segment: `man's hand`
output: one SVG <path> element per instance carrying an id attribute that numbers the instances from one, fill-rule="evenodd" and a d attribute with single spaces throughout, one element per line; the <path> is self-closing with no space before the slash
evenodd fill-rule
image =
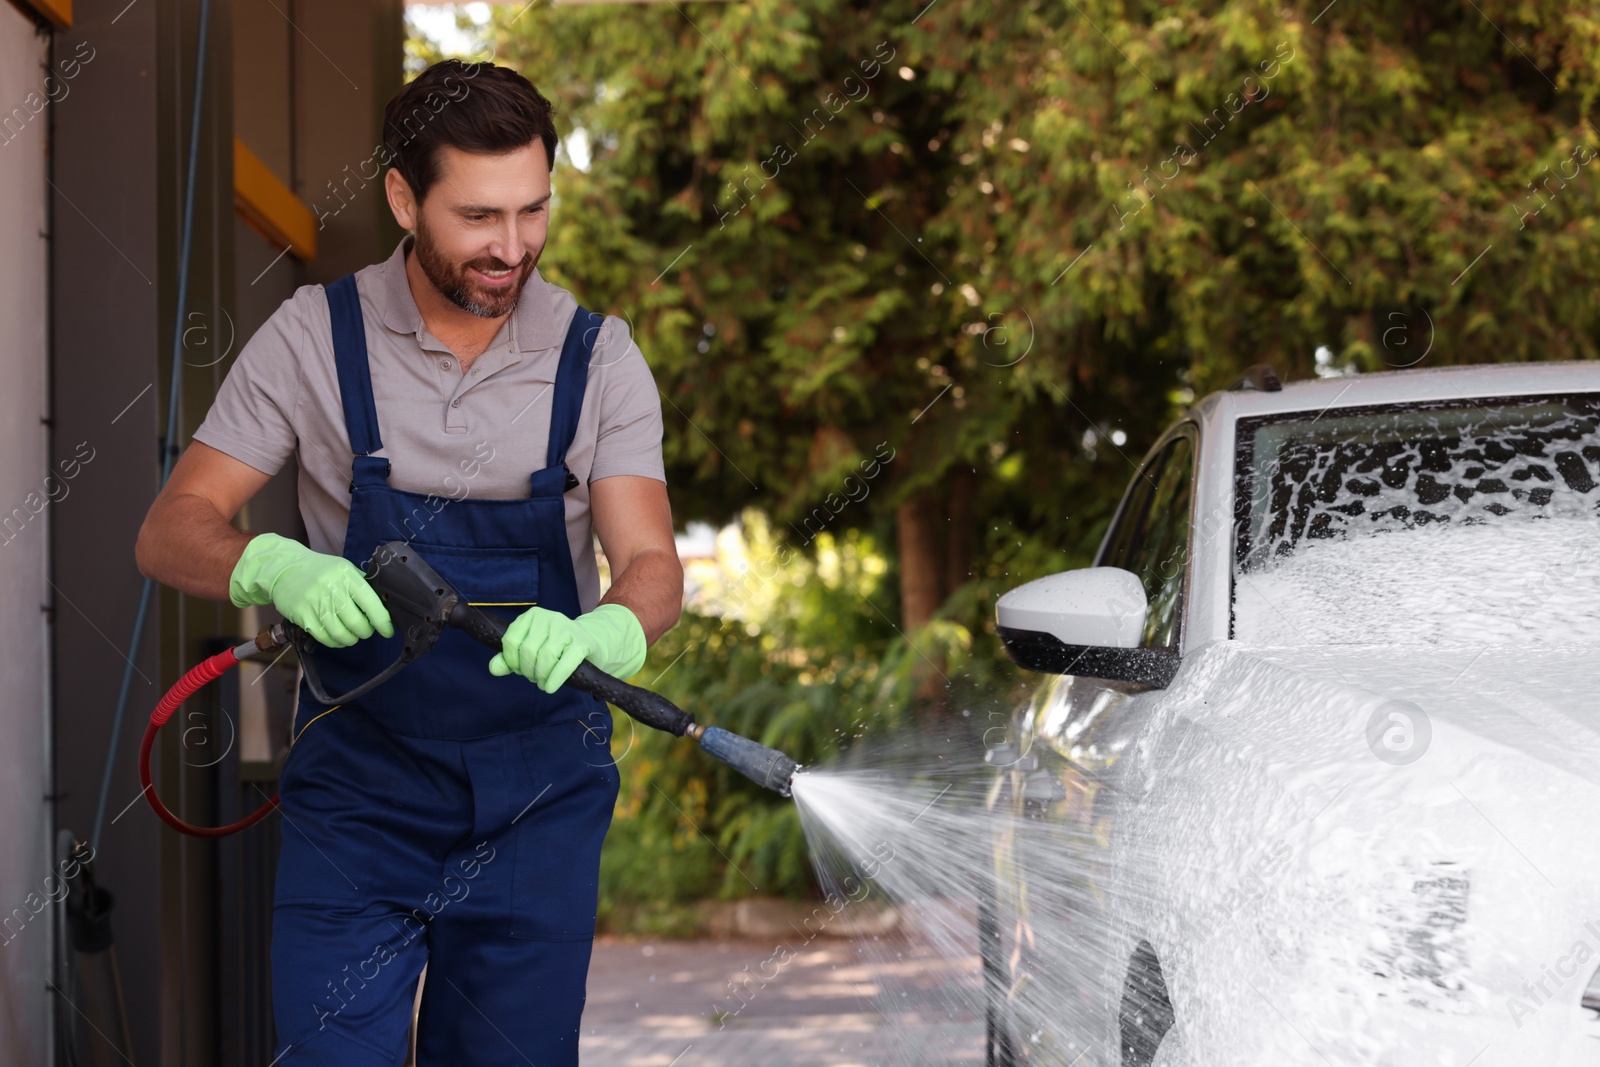
<path id="1" fill-rule="evenodd" d="M 502 642 L 502 648 L 489 662 L 490 674 L 501 676 L 516 673 L 526 677 L 546 693 L 555 693 L 585 659 L 615 677 L 626 678 L 637 672 L 643 664 L 647 649 L 646 636 L 637 615 L 621 604 L 607 603 L 573 620 L 558 612 L 535 606 L 520 614 L 509 626 Z"/>
<path id="2" fill-rule="evenodd" d="M 346 647 L 377 632 L 392 638 L 394 630 L 388 611 L 359 568 L 345 558 L 317 552 L 278 534 L 262 533 L 249 540 L 229 579 L 229 596 L 236 607 L 272 603 L 284 617 L 307 631 L 318 643 L 330 647 Z"/>

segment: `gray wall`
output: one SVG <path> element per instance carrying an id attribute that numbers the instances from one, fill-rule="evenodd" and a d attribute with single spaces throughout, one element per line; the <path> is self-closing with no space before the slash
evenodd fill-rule
<path id="1" fill-rule="evenodd" d="M 46 174 L 50 94 L 70 93 L 72 82 L 44 84 L 49 38 L 36 35 L 33 22 L 8 4 L 0 4 L 0 121 L 0 154 L 0 337 L 0 373 L 6 385 L 0 393 L 0 596 L 9 609 L 0 615 L 0 828 L 0 1007 L 0 1064 L 44 1063 L 48 1054 L 49 1020 L 44 977 L 49 971 L 52 925 L 59 882 L 52 878 L 47 814 L 48 614 L 41 609 L 53 600 L 45 576 L 52 510 L 74 506 L 78 481 L 51 475 L 47 449 L 47 319 L 38 311 L 45 304 L 47 253 Z"/>
<path id="2" fill-rule="evenodd" d="M 378 147 L 383 107 L 402 83 L 404 29 L 402 0 L 234 0 L 236 30 L 234 44 L 236 133 L 308 204 L 322 207 L 317 260 L 305 266 L 297 284 L 326 283 L 387 256 L 402 235 L 383 201 L 381 182 L 363 182 L 358 171 Z M 286 257 L 259 285 L 282 279 L 290 260 Z M 279 299 L 293 291 L 290 284 Z"/>
<path id="3" fill-rule="evenodd" d="M 96 55 L 54 111 L 49 204 L 54 225 L 49 272 L 53 417 L 49 452 L 28 464 L 37 473 L 87 440 L 97 454 L 75 479 L 71 496 L 50 508 L 54 620 L 55 825 L 89 836 L 124 663 L 133 662 L 132 695 L 117 750 L 106 829 L 97 845 L 99 880 L 116 894 L 117 953 L 133 1038 L 127 1056 L 144 1067 L 270 1061 L 270 1050 L 244 1061 L 227 1044 L 232 1021 L 222 1016 L 231 982 L 219 950 L 236 905 L 218 895 L 240 888 L 224 874 L 228 846 L 187 838 L 162 828 L 141 799 L 135 768 L 139 740 L 151 706 L 217 635 L 240 636 L 237 610 L 156 588 L 137 648 L 130 643 L 143 580 L 132 557 L 136 532 L 157 490 L 174 336 L 183 199 L 200 0 L 76 0 L 73 28 L 56 34 L 51 50 L 59 60 L 85 41 Z M 403 32 L 399 0 L 212 0 L 191 269 L 184 307 L 177 448 L 186 447 L 239 348 L 298 284 L 331 279 L 387 255 L 399 233 L 383 234 L 376 195 L 341 210 L 322 232 L 317 262 L 299 265 L 238 220 L 233 209 L 232 137 L 238 135 L 305 199 L 372 152 L 382 104 L 401 82 Z M 156 784 L 169 806 L 195 821 L 212 821 L 232 803 L 216 791 L 217 773 L 185 749 L 184 730 L 167 729 L 158 747 Z M 78 1023 L 88 1062 L 122 1062 L 106 1043 L 122 1043 L 105 957 L 84 957 L 80 1005 L 95 1027 Z M 298 532 L 291 464 L 240 518 L 246 528 Z M 214 695 L 190 703 L 224 737 L 232 711 Z M 12 846 L 44 860 L 39 834 Z M 14 604 L 37 601 L 38 591 L 10 589 Z M 0 1063 L 44 1062 L 11 1056 L 0 1046 Z M 4 402 L 30 407 L 21 388 Z M 256 867 L 254 895 L 271 877 Z M 24 780 L 16 794 L 40 790 Z"/>
<path id="4" fill-rule="evenodd" d="M 55 451 L 87 439 L 98 451 L 69 510 L 63 509 L 54 528 L 53 570 L 59 598 L 76 606 L 56 610 L 56 723 L 57 823 L 88 839 L 126 655 L 135 666 L 109 797 L 107 827 L 96 845 L 98 876 L 117 896 L 114 928 L 131 1033 L 127 1057 L 145 1064 L 203 1063 L 209 1058 L 212 976 L 204 963 L 210 912 L 205 851 L 213 846 L 164 832 L 142 804 L 134 759 L 148 711 L 183 665 L 193 662 L 202 637 L 222 629 L 222 610 L 157 589 L 137 648 L 130 643 L 143 580 L 132 560 L 132 543 L 157 486 L 176 298 L 183 194 L 199 0 L 157 0 L 137 3 L 75 3 L 73 27 L 56 35 L 55 53 L 68 56 L 83 41 L 97 53 L 72 96 L 58 107 L 52 165 L 55 187 L 52 288 Z M 185 328 L 210 329 L 231 288 L 232 183 L 227 49 L 208 49 L 193 249 Z M 94 1025 L 77 1024 L 89 1061 L 109 1056 L 105 1042 L 123 1042 L 104 955 L 82 958 L 81 985 L 68 991 Z M 158 785 L 170 803 L 194 813 L 201 799 L 185 795 L 170 730 L 162 745 Z M 211 9 L 210 41 L 228 40 L 228 4 L 216 2 Z M 186 370 L 183 385 L 193 395 L 212 372 Z"/>

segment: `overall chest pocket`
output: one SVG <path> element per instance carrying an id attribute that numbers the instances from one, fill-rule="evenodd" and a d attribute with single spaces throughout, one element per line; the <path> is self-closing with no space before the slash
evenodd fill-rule
<path id="1" fill-rule="evenodd" d="M 470 603 L 479 607 L 502 608 L 512 615 L 539 602 L 539 552 L 536 547 L 504 548 L 484 548 L 436 545 L 413 541 L 410 546 Z"/>

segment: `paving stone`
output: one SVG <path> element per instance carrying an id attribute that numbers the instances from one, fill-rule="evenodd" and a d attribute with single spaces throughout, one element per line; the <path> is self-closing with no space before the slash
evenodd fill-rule
<path id="1" fill-rule="evenodd" d="M 981 1066 L 984 1040 L 977 955 L 942 956 L 909 936 L 807 940 L 802 933 L 765 941 L 653 941 L 602 939 L 595 944 L 581 1047 L 584 1067 L 899 1067 L 906 1064 L 970 1067 Z"/>

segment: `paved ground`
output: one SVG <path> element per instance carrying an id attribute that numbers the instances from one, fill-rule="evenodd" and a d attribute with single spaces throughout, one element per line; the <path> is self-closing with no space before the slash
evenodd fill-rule
<path id="1" fill-rule="evenodd" d="M 904 1064 L 932 1064 L 965 1067 L 981 1064 L 983 1031 L 977 955 L 944 958 L 905 934 L 876 938 L 845 939 L 789 937 L 763 941 L 598 941 L 590 971 L 582 1048 L 584 1067 L 883 1067 Z"/>

